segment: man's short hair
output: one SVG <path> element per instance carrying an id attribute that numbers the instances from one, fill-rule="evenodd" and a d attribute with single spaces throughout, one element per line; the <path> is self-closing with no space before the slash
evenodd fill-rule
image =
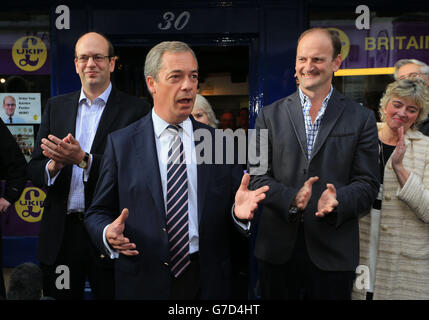
<path id="1" fill-rule="evenodd" d="M 306 30 L 302 33 L 298 39 L 297 46 L 302 38 L 306 35 L 313 32 L 317 31 L 321 31 L 326 33 L 329 37 L 331 39 L 331 43 L 333 48 L 333 55 L 332 60 L 334 60 L 341 52 L 341 47 L 342 47 L 338 32 L 334 30 L 320 27 L 315 27 Z"/>
<path id="2" fill-rule="evenodd" d="M 416 59 L 401 59 L 397 61 L 394 66 L 395 67 L 394 76 L 395 80 L 398 80 L 398 70 L 403 66 L 409 64 L 414 64 L 419 66 L 420 68 L 420 72 L 429 78 L 429 66 L 425 63 Z"/>
<path id="3" fill-rule="evenodd" d="M 3 100 L 3 105 L 4 105 L 7 98 L 12 98 L 16 104 L 16 100 L 13 96 L 7 95 L 9 96 L 5 96 Z"/>
<path id="4" fill-rule="evenodd" d="M 99 35 L 105 39 L 108 45 L 108 56 L 110 57 L 114 57 L 115 55 L 114 48 L 110 40 L 103 34 L 98 32 L 92 31 L 90 32 L 86 32 L 79 37 L 75 44 L 75 55 L 77 58 L 76 51 L 76 46 L 79 40 L 84 36 L 90 33 L 95 33 Z"/>
<path id="5" fill-rule="evenodd" d="M 146 57 L 144 69 L 144 74 L 146 79 L 149 75 L 156 80 L 159 73 L 162 68 L 162 57 L 164 53 L 169 52 L 175 53 L 180 52 L 190 52 L 193 56 L 198 65 L 198 61 L 194 52 L 186 43 L 178 41 L 166 41 L 158 44 L 152 48 L 149 52 Z"/>
<path id="6" fill-rule="evenodd" d="M 24 263 L 16 267 L 12 272 L 10 276 L 7 297 L 8 300 L 40 300 L 42 293 L 42 273 L 40 269 L 36 264 L 27 262 L 29 263 Z"/>

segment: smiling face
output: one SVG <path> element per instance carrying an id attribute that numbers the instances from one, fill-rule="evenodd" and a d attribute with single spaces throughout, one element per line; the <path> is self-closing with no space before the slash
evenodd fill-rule
<path id="1" fill-rule="evenodd" d="M 421 108 L 411 99 L 400 98 L 396 96 L 393 96 L 386 105 L 384 110 L 386 123 L 391 130 L 396 131 L 400 127 L 404 127 L 404 133 L 415 123 L 418 118 L 421 111 Z"/>
<path id="2" fill-rule="evenodd" d="M 162 119 L 171 124 L 177 124 L 183 122 L 191 114 L 194 104 L 196 96 L 198 81 L 198 65 L 192 53 L 187 51 L 183 52 L 167 52 L 162 55 L 162 66 L 155 80 L 152 76 L 147 76 L 147 85 L 152 94 L 154 103 L 154 110 Z"/>
<path id="3" fill-rule="evenodd" d="M 108 86 L 110 82 L 110 73 L 114 71 L 115 63 L 115 59 L 111 58 L 106 58 L 99 62 L 95 62 L 93 58 L 90 58 L 86 61 L 78 61 L 78 58 L 75 58 L 75 63 L 76 73 L 79 74 L 85 94 L 90 95 L 93 93 L 97 95 L 102 93 Z M 91 57 L 97 55 L 108 56 L 108 43 L 101 35 L 92 32 L 84 35 L 77 42 L 75 50 L 76 57 L 86 56 Z"/>
<path id="4" fill-rule="evenodd" d="M 311 96 L 311 93 L 322 93 L 329 91 L 332 81 L 333 73 L 337 71 L 341 64 L 341 55 L 339 55 L 333 60 L 333 53 L 334 51 L 331 39 L 326 32 L 319 30 L 315 30 L 304 35 L 298 43 L 295 69 L 301 90 L 307 95 Z"/>
<path id="5" fill-rule="evenodd" d="M 5 113 L 8 117 L 13 116 L 16 108 L 16 102 L 14 98 L 10 96 L 8 96 L 4 98 L 3 106 Z"/>

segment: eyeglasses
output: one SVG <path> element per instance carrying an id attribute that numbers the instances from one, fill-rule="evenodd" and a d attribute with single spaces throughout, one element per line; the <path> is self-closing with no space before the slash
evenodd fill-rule
<path id="1" fill-rule="evenodd" d="M 424 78 L 424 74 L 416 72 L 413 72 L 402 76 L 398 78 L 398 80 L 402 80 L 412 78 L 416 78 L 416 77 L 420 78 Z"/>
<path id="2" fill-rule="evenodd" d="M 78 56 L 77 59 L 79 63 L 87 63 L 89 60 L 89 58 L 92 58 L 94 62 L 99 63 L 103 62 L 106 58 L 112 58 L 112 56 L 105 56 L 100 54 L 96 54 L 91 56 L 85 55 Z"/>

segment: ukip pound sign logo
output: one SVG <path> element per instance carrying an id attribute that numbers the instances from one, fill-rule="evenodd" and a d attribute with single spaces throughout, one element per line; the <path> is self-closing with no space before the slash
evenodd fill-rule
<path id="1" fill-rule="evenodd" d="M 43 205 L 46 195 L 41 189 L 34 187 L 28 187 L 24 189 L 19 200 L 15 204 L 15 209 L 19 217 L 23 220 L 27 222 L 33 223 L 38 222 L 41 220 L 44 208 L 43 209 Z"/>
<path id="2" fill-rule="evenodd" d="M 13 46 L 12 51 L 12 56 L 13 60 L 17 67 L 25 71 L 31 72 L 39 69 L 45 64 L 47 57 L 47 49 L 45 44 L 40 38 L 32 36 L 25 36 L 18 39 Z"/>

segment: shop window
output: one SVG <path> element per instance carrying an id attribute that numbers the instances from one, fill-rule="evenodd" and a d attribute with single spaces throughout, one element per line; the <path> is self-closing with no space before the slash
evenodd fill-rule
<path id="1" fill-rule="evenodd" d="M 0 102 L 2 106 L 0 110 L 0 116 L 15 137 L 28 162 L 34 147 L 34 142 L 41 120 L 43 107 L 50 96 L 50 52 L 49 29 L 49 14 L 31 13 L 3 12 L 0 16 L 0 60 Z"/>
<path id="2" fill-rule="evenodd" d="M 321 8 L 309 8 L 310 27 L 315 27 L 319 26 L 333 28 L 339 33 L 343 45 L 342 50 L 343 61 L 341 68 L 335 75 L 334 84 L 338 90 L 369 108 L 373 109 L 379 121 L 379 101 L 387 85 L 394 80 L 394 64 L 401 59 L 416 59 L 429 64 L 429 12 L 415 12 L 393 11 L 385 8 L 378 10 L 370 10 L 370 30 L 358 30 L 355 25 L 356 15 L 353 9 L 322 10 Z"/>

